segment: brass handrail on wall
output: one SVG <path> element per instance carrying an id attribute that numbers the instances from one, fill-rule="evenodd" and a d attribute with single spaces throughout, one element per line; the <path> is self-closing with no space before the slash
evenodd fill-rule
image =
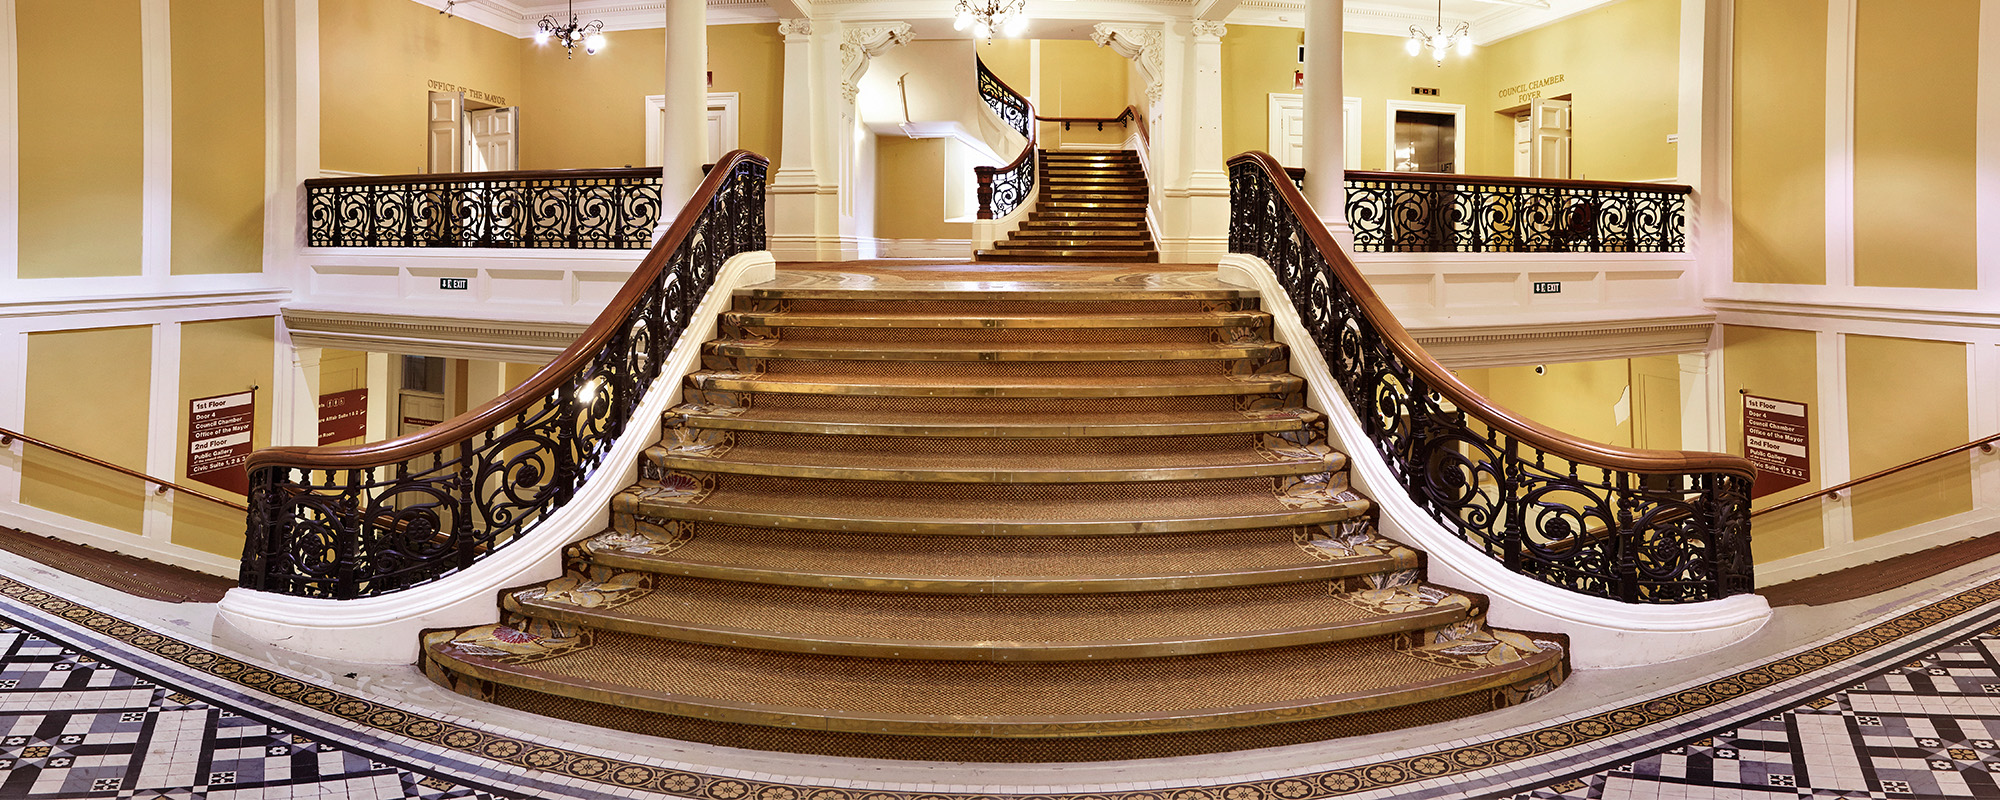
<path id="1" fill-rule="evenodd" d="M 1719 453 L 1631 449 L 1581 440 L 1519 416 L 1472 391 L 1418 345 L 1364 279 L 1278 163 L 1267 154 L 1252 151 L 1229 160 L 1232 200 L 1230 251 L 1255 256 L 1269 263 L 1362 425 L 1411 498 L 1441 524 L 1515 571 L 1573 591 L 1630 602 L 1673 603 L 1710 600 L 1752 591 L 1748 496 L 1756 468 L 1745 458 Z"/>
<path id="2" fill-rule="evenodd" d="M 150 483 L 155 487 L 156 493 L 163 494 L 171 490 L 219 504 L 240 511 L 248 511 L 246 505 L 211 495 L 174 482 L 158 478 L 12 430 L 0 428 L 0 447 L 7 447 L 17 440 L 30 444 L 103 468 Z"/>
<path id="3" fill-rule="evenodd" d="M 1124 127 L 1138 116 L 1135 107 L 1127 106 L 1119 115 L 1112 117 L 1047 117 L 1036 114 L 1035 120 L 1045 122 L 1059 122 L 1063 124 L 1063 129 L 1068 131 L 1072 123 L 1095 124 L 1097 130 L 1102 131 L 1105 124 L 1115 124 Z"/>
<path id="4" fill-rule="evenodd" d="M 979 166 L 974 167 L 977 184 L 977 219 L 993 219 L 1005 216 L 1019 207 L 1034 190 L 1038 144 L 1033 122 L 1036 117 L 1033 104 L 989 70 L 982 60 L 977 62 L 978 88 L 982 99 L 1000 119 L 1027 139 L 1025 146 L 1013 160 L 1001 167 Z"/>
<path id="5" fill-rule="evenodd" d="M 1751 517 L 1759 516 L 1822 497 L 1839 498 L 1839 492 L 1861 484 L 1894 474 L 1959 453 L 1975 449 L 1988 454 L 1994 452 L 1994 442 L 2000 442 L 2000 434 L 1995 434 L 1954 447 L 1924 456 L 1848 481 L 1760 509 L 1752 510 Z"/>
<path id="6" fill-rule="evenodd" d="M 519 538 L 564 505 L 595 471 L 627 425 L 726 260 L 738 253 L 765 249 L 765 158 L 739 149 L 718 162 L 604 312 L 561 354 L 521 385 L 481 406 L 423 431 L 390 440 L 348 447 L 281 447 L 256 451 L 249 458 L 251 508 L 241 579 L 245 588 L 299 596 L 341 599 L 381 595 L 442 578 Z"/>

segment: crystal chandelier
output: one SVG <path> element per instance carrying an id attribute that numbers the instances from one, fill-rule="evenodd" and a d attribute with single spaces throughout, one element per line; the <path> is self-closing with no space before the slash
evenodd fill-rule
<path id="1" fill-rule="evenodd" d="M 553 14 L 545 15 L 537 24 L 534 40 L 537 45 L 547 45 L 552 39 L 565 46 L 566 58 L 573 58 L 574 48 L 581 44 L 587 55 L 594 55 L 604 48 L 606 41 L 602 31 L 603 23 L 597 19 L 585 24 L 580 24 L 573 10 L 573 0 L 569 6 L 568 22 L 563 23 Z"/>
<path id="2" fill-rule="evenodd" d="M 971 28 L 974 38 L 991 39 L 996 30 L 1010 37 L 1018 36 L 1025 31 L 1029 19 L 1026 13 L 1026 0 L 958 0 L 955 11 L 954 29 L 962 31 Z"/>
<path id="3" fill-rule="evenodd" d="M 1409 39 L 1406 43 L 1407 52 L 1412 56 L 1418 55 L 1425 48 L 1429 48 L 1440 67 L 1447 53 L 1455 44 L 1461 58 L 1468 56 L 1472 53 L 1473 43 L 1469 34 L 1469 23 L 1460 22 L 1449 34 L 1444 29 L 1442 15 L 1442 0 L 1439 0 L 1437 24 L 1433 32 L 1427 33 L 1415 26 L 1411 26 Z"/>

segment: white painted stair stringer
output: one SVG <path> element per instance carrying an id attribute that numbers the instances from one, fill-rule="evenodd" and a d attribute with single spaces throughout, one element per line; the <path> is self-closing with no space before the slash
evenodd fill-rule
<path id="1" fill-rule="evenodd" d="M 517 540 L 466 569 L 433 582 L 383 596 L 346 600 L 295 597 L 240 588 L 231 589 L 217 607 L 218 618 L 257 642 L 310 655 L 353 662 L 399 664 L 415 663 L 420 651 L 419 633 L 424 629 L 489 624 L 498 620 L 497 594 L 506 588 L 552 579 L 562 575 L 561 552 L 567 544 L 603 531 L 609 524 L 611 498 L 638 480 L 638 464 L 646 448 L 659 441 L 664 411 L 679 402 L 684 376 L 699 367 L 702 345 L 715 337 L 718 315 L 729 307 L 735 289 L 775 278 L 775 261 L 769 250 L 738 254 L 726 261 L 629 422 L 597 471 L 577 490 L 571 501 Z"/>
<path id="2" fill-rule="evenodd" d="M 1575 593 L 1514 572 L 1440 524 L 1412 500 L 1368 436 L 1269 265 L 1258 257 L 1229 253 L 1220 259 L 1218 275 L 1223 282 L 1255 291 L 1274 320 L 1274 337 L 1290 349 L 1292 371 L 1306 380 L 1309 405 L 1327 415 L 1331 443 L 1348 454 L 1352 482 L 1377 505 L 1382 534 L 1428 553 L 1429 579 L 1441 585 L 1486 594 L 1491 601 L 1489 620 L 1499 627 L 1568 634 L 1573 668 L 1610 668 L 1659 663 L 1703 654 L 1742 640 L 1759 630 L 1771 617 L 1770 605 L 1759 595 L 1745 594 L 1708 602 L 1662 605 L 1631 604 Z"/>

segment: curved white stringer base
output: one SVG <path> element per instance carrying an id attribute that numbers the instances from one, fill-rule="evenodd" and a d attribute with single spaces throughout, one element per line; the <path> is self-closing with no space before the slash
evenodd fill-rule
<path id="1" fill-rule="evenodd" d="M 1232 253 L 1221 258 L 1218 275 L 1224 282 L 1256 291 L 1274 320 L 1274 336 L 1291 350 L 1293 372 L 1306 379 L 1310 404 L 1328 416 L 1330 440 L 1348 454 L 1353 482 L 1378 505 L 1382 534 L 1428 553 L 1430 579 L 1444 586 L 1487 594 L 1491 602 L 1489 620 L 1497 626 L 1569 635 L 1574 668 L 1609 668 L 1651 664 L 1695 656 L 1735 643 L 1757 632 L 1772 616 L 1767 600 L 1751 593 L 1713 601 L 1670 605 L 1637 605 L 1579 594 L 1514 573 L 1437 522 L 1410 498 L 1369 438 L 1336 382 L 1269 265 L 1260 258 Z"/>
<path id="2" fill-rule="evenodd" d="M 489 624 L 499 620 L 495 598 L 502 589 L 560 577 L 562 547 L 607 528 L 612 497 L 637 480 L 638 463 L 645 449 L 659 440 L 663 413 L 679 401 L 683 377 L 699 366 L 702 344 L 715 337 L 717 317 L 731 302 L 734 289 L 775 278 L 775 261 L 768 250 L 739 254 L 726 261 L 629 423 L 598 469 L 566 504 L 517 541 L 471 567 L 434 582 L 389 595 L 351 600 L 300 598 L 239 588 L 230 590 L 218 606 L 218 618 L 259 643 L 321 657 L 364 663 L 414 663 L 419 653 L 419 633 L 424 629 Z"/>

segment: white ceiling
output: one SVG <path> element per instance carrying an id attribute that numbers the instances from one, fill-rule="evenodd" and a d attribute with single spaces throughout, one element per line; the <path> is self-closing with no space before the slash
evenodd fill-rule
<path id="1" fill-rule="evenodd" d="M 1475 42 L 1482 46 L 1617 0 L 1345 0 L 1344 17 L 1347 31 L 1404 36 L 1413 24 L 1426 30 L 1437 26 L 1441 3 L 1444 25 L 1448 30 L 1462 21 L 1470 24 Z M 1094 23 L 1102 21 L 1155 22 L 1204 16 L 1238 24 L 1303 26 L 1305 0 L 1027 0 L 1034 21 L 1025 37 L 1051 39 L 1087 38 Z M 954 0 L 705 0 L 710 23 L 769 21 L 803 12 L 817 18 L 844 20 L 896 20 L 912 22 L 921 38 L 955 36 L 947 24 Z M 569 0 L 454 0 L 452 14 L 520 37 L 531 35 L 534 21 L 546 14 L 565 15 Z M 575 0 L 575 14 L 586 19 L 601 19 L 610 30 L 659 27 L 666 2 L 693 2 L 697 0 Z M 414 0 L 434 8 L 443 8 L 447 0 Z"/>

